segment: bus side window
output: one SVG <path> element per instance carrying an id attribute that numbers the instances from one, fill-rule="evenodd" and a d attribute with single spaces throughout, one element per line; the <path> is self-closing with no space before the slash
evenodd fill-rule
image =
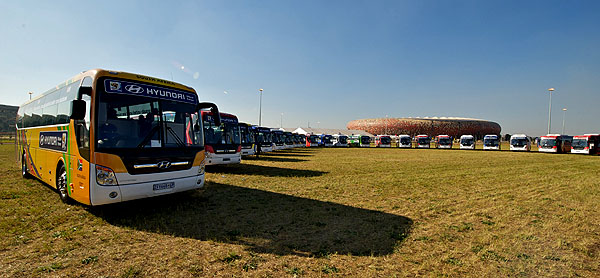
<path id="1" fill-rule="evenodd" d="M 74 123 L 75 127 L 75 131 L 79 152 L 82 157 L 88 161 L 90 160 L 90 128 L 89 130 L 91 119 L 90 120 L 91 108 L 91 95 L 81 95 L 81 99 L 85 101 L 86 107 L 85 116 L 83 120 L 76 120 Z M 89 77 L 85 77 L 82 82 L 81 87 L 91 87 L 92 79 Z"/>

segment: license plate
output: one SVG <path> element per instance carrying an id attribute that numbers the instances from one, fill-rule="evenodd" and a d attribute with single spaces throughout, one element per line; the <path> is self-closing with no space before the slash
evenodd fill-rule
<path id="1" fill-rule="evenodd" d="M 223 161 L 230 161 L 230 158 L 223 158 Z"/>
<path id="2" fill-rule="evenodd" d="M 155 184 L 153 186 L 153 190 L 155 191 L 160 190 L 171 189 L 175 187 L 175 183 L 173 182 L 165 182 L 167 183 L 163 183 Z"/>

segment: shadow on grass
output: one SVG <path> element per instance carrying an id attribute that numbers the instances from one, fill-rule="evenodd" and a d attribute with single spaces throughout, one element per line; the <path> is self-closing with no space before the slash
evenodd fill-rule
<path id="1" fill-rule="evenodd" d="M 327 173 L 327 172 L 311 170 L 293 169 L 269 166 L 256 165 L 250 164 L 233 164 L 229 165 L 211 165 L 206 167 L 206 171 L 209 173 L 224 174 L 255 175 L 267 176 L 272 177 L 313 177 L 320 176 Z"/>
<path id="2" fill-rule="evenodd" d="M 251 156 L 243 157 L 243 160 L 254 161 L 259 161 L 280 162 L 298 162 L 309 161 L 305 159 L 292 158 L 294 157 L 292 156 L 307 156 L 305 155 L 295 155 L 285 154 L 284 157 L 275 156 L 271 155 L 267 156 L 265 155 L 261 155 L 257 157 L 255 156 Z"/>
<path id="3" fill-rule="evenodd" d="M 298 148 L 294 149 L 290 149 L 278 150 L 272 152 L 264 153 L 268 155 L 273 154 L 299 154 L 297 155 L 303 154 L 307 154 L 314 153 L 320 150 L 317 149 L 319 148 Z"/>
<path id="4" fill-rule="evenodd" d="M 261 154 L 260 157 L 267 156 L 277 156 L 296 157 L 305 157 L 312 156 L 314 155 L 309 152 L 287 152 L 275 151 L 277 152 L 273 152 L 265 153 Z"/>
<path id="5" fill-rule="evenodd" d="M 378 256 L 393 253 L 395 248 L 401 244 L 410 231 L 412 220 L 402 216 L 298 197 L 260 190 L 215 183 L 208 183 L 206 191 L 187 192 L 91 209 L 92 213 L 113 225 L 173 236 L 245 245 L 248 251 L 281 255 L 292 255 L 321 257 L 336 253 L 363 256 Z"/>

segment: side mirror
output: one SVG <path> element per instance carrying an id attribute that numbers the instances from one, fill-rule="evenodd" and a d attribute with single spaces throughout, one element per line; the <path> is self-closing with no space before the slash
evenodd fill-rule
<path id="1" fill-rule="evenodd" d="M 91 96 L 92 92 L 92 87 L 80 87 L 78 93 L 78 98 L 81 98 L 81 96 L 86 95 Z"/>
<path id="2" fill-rule="evenodd" d="M 216 126 L 220 126 L 221 124 L 221 122 L 220 113 L 216 104 L 207 102 L 202 102 L 197 105 L 197 109 L 195 110 L 210 109 L 211 113 L 213 114 L 214 122 Z"/>
<path id="3" fill-rule="evenodd" d="M 73 100 L 71 103 L 71 112 L 70 119 L 76 120 L 80 120 L 84 119 L 86 111 L 86 102 L 83 100 Z"/>

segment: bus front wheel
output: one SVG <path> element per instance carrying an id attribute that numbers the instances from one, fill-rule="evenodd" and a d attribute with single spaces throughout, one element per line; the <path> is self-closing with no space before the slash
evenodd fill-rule
<path id="1" fill-rule="evenodd" d="M 57 177 L 56 181 L 57 185 L 57 188 L 61 201 L 65 203 L 69 203 L 70 199 L 68 195 L 68 191 L 66 177 L 66 173 L 65 166 L 61 165 L 57 173 Z"/>

